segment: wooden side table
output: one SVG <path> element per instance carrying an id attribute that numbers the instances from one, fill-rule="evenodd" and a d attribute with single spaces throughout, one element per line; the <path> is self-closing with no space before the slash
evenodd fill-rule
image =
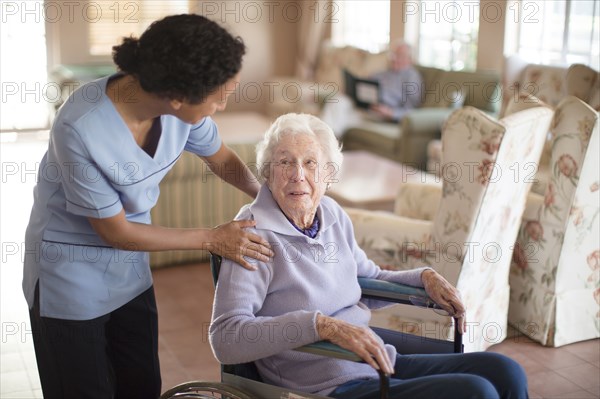
<path id="1" fill-rule="evenodd" d="M 365 151 L 349 151 L 344 153 L 344 159 L 337 183 L 333 183 L 327 194 L 336 200 L 340 205 L 345 206 L 371 210 L 378 210 L 393 211 L 395 200 L 400 186 L 406 182 L 425 182 L 430 183 L 437 182 L 441 184 L 440 178 L 420 170 L 390 160 Z"/>

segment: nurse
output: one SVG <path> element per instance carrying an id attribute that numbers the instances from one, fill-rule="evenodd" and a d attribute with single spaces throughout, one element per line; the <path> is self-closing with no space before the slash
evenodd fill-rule
<path id="1" fill-rule="evenodd" d="M 225 109 L 228 95 L 234 91 L 238 83 L 245 47 L 240 38 L 235 37 L 215 23 L 199 15 L 176 15 L 154 22 L 139 38 L 124 38 L 122 44 L 113 48 L 113 58 L 120 72 L 80 87 L 61 107 L 52 126 L 48 150 L 41 162 L 31 215 L 26 236 L 23 288 L 29 306 L 35 350 L 44 398 L 157 398 L 161 391 L 158 345 L 157 312 L 147 251 L 186 249 L 209 249 L 251 269 L 245 255 L 266 262 L 273 253 L 265 240 L 244 230 L 256 224 L 252 221 L 231 222 L 213 229 L 171 229 L 150 224 L 150 211 L 157 201 L 160 181 L 185 151 L 193 152 L 213 166 L 216 174 L 234 168 L 243 172 L 235 176 L 252 176 L 245 165 L 220 139 L 216 125 L 209 116 Z M 224 175 L 223 179 L 254 198 L 260 188 L 257 182 Z"/>

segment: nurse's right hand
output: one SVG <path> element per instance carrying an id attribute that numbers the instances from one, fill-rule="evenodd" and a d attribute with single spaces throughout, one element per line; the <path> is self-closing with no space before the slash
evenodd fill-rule
<path id="1" fill-rule="evenodd" d="M 250 270 L 256 270 L 256 266 L 247 261 L 244 257 L 249 257 L 264 262 L 268 262 L 274 255 L 268 242 L 258 235 L 247 231 L 246 229 L 255 226 L 257 222 L 250 220 L 243 220 L 241 221 L 234 221 L 220 225 L 211 230 L 211 242 L 204 245 L 204 249 L 211 251 L 213 253 L 232 260 L 237 263 Z"/>

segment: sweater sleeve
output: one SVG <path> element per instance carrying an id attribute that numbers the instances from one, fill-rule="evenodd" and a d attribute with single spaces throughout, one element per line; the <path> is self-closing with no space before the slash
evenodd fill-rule
<path id="1" fill-rule="evenodd" d="M 319 340 L 316 328 L 316 319 L 318 312 L 298 310 L 272 317 L 257 316 L 267 295 L 273 264 L 257 263 L 258 270 L 250 271 L 231 261 L 224 259 L 221 268 L 214 301 L 212 320 L 209 330 L 209 339 L 215 357 L 223 364 L 235 364 L 253 361 L 274 355 L 286 350 L 293 349 Z M 292 326 L 294 331 L 293 337 L 289 332 Z"/>

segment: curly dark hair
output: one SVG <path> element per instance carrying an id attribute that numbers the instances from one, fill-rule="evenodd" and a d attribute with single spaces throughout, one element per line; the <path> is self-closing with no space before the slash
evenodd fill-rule
<path id="1" fill-rule="evenodd" d="M 240 37 L 235 37 L 215 22 L 195 13 L 169 16 L 152 23 L 139 39 L 133 37 L 123 38 L 122 44 L 113 47 L 113 59 L 120 71 L 136 76 L 145 91 L 171 99 L 185 100 L 193 104 L 199 103 L 233 77 L 240 71 L 245 50 L 245 45 Z"/>

